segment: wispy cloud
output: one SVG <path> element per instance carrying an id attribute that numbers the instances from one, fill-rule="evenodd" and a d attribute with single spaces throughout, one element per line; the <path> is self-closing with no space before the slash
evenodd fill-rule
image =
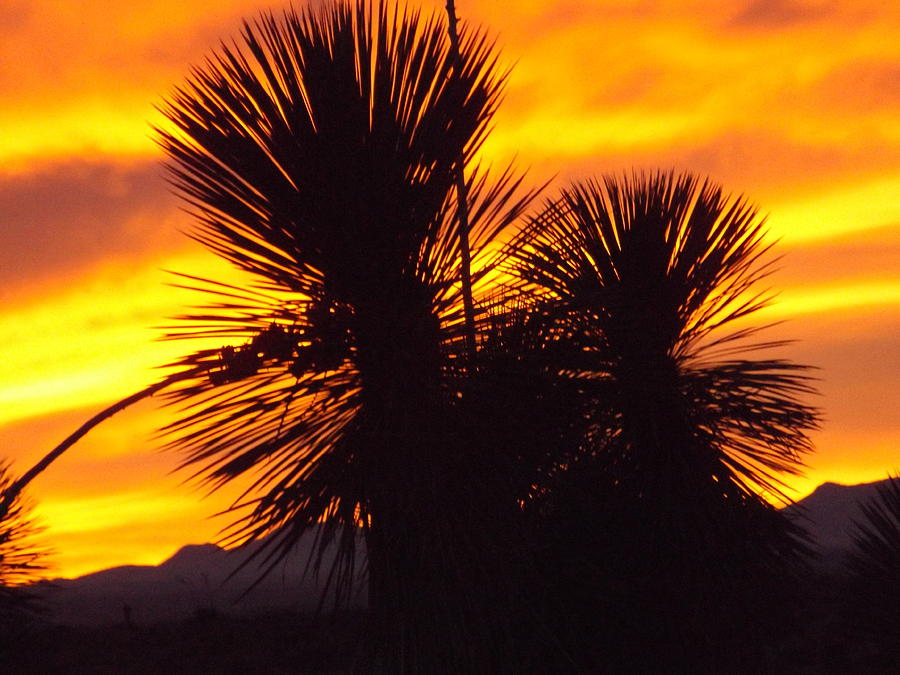
<path id="1" fill-rule="evenodd" d="M 0 175 L 0 243 L 0 297 L 16 292 L 22 285 L 33 284 L 49 276 L 57 279 L 71 276 L 105 259 L 144 259 L 156 252 L 183 249 L 187 239 L 178 234 L 176 227 L 186 221 L 162 176 L 162 169 L 157 161 L 128 164 L 75 159 L 65 162 L 41 166 L 29 172 Z"/>
<path id="2" fill-rule="evenodd" d="M 833 3 L 820 1 L 814 2 L 807 0 L 753 0 L 735 16 L 731 22 L 732 26 L 745 27 L 766 30 L 795 28 L 797 25 L 825 18 L 831 14 Z"/>

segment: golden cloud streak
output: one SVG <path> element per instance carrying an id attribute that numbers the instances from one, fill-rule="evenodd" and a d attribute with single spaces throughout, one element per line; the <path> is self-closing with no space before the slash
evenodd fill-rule
<path id="1" fill-rule="evenodd" d="M 898 189 L 900 185 L 900 172 L 857 185 L 847 186 L 836 186 L 819 194 L 806 198 L 796 198 L 780 205 L 772 205 L 768 222 L 772 236 L 781 237 L 787 245 L 819 241 L 896 223 L 900 217 L 898 209 Z"/>
<path id="2" fill-rule="evenodd" d="M 155 265 L 149 264 L 141 269 L 122 269 L 114 265 L 95 270 L 91 278 L 76 280 L 67 290 L 20 307 L 5 308 L 0 314 L 0 349 L 5 355 L 6 378 L 0 393 L 0 424 L 74 408 L 101 404 L 132 393 L 160 377 L 157 367 L 176 359 L 188 351 L 219 345 L 198 340 L 188 343 L 177 341 L 153 342 L 162 332 L 150 330 L 150 326 L 165 323 L 165 319 L 182 311 L 184 305 L 197 298 L 162 284 L 171 280 Z M 190 270 L 192 274 L 228 279 L 238 276 L 221 260 L 203 254 L 158 261 L 159 266 L 177 270 Z"/>

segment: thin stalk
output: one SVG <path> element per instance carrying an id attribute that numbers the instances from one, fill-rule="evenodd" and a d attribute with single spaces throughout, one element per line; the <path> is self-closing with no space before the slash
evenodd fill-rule
<path id="1" fill-rule="evenodd" d="M 0 512 L 8 506 L 30 482 L 68 449 L 95 427 L 105 420 L 128 407 L 140 401 L 153 395 L 174 383 L 197 375 L 193 370 L 174 374 L 147 387 L 117 402 L 98 413 L 83 424 L 40 460 L 30 469 L 14 482 L 0 496 Z"/>
<path id="2" fill-rule="evenodd" d="M 455 168 L 455 180 L 456 184 L 458 232 L 461 260 L 461 282 L 463 298 L 467 354 L 470 364 L 474 363 L 476 352 L 476 342 L 471 274 L 471 263 L 469 241 L 468 189 L 465 179 L 463 149 L 461 147 Z M 448 30 L 450 42 L 450 54 L 454 70 L 454 74 L 458 73 L 461 63 L 461 58 L 454 0 L 447 0 Z"/>

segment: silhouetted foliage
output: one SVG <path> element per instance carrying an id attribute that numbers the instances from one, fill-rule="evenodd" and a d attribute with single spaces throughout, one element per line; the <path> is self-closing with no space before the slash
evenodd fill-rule
<path id="1" fill-rule="evenodd" d="M 1 462 L 0 467 L 0 652 L 7 647 L 6 641 L 13 638 L 29 616 L 40 609 L 40 604 L 27 585 L 37 580 L 45 566 L 43 562 L 47 552 L 34 539 L 40 530 L 29 517 L 32 506 L 31 502 L 20 493 L 10 496 L 8 490 L 13 481 L 8 462 Z"/>
<path id="2" fill-rule="evenodd" d="M 861 641 L 870 646 L 874 661 L 887 668 L 895 666 L 900 658 L 900 477 L 892 477 L 878 488 L 878 497 L 861 505 L 863 519 L 856 524 L 853 534 L 854 548 L 847 561 L 850 578 L 848 589 L 848 625 Z"/>
<path id="3" fill-rule="evenodd" d="M 812 392 L 805 367 L 750 353 L 782 344 L 753 342 L 758 329 L 732 325 L 766 304 L 767 296 L 754 289 L 768 270 L 762 224 L 751 206 L 692 176 L 665 174 L 587 182 L 565 190 L 507 246 L 507 269 L 520 280 L 520 291 L 535 302 L 529 320 L 539 325 L 553 373 L 576 384 L 582 395 L 574 415 L 586 425 L 583 441 L 559 452 L 536 507 L 545 515 L 549 539 L 557 541 L 551 563 L 573 599 L 573 639 L 583 641 L 577 650 L 596 652 L 593 667 L 642 663 L 649 668 L 710 668 L 717 655 L 734 660 L 748 641 L 747 625 L 757 627 L 771 607 L 754 607 L 760 586 L 785 575 L 785 565 L 799 564 L 804 545 L 801 531 L 757 494 L 761 488 L 782 499 L 778 473 L 798 473 L 802 455 L 812 449 L 806 433 L 817 425 L 817 413 L 800 399 Z"/>
<path id="4" fill-rule="evenodd" d="M 320 523 L 312 570 L 326 574 L 336 608 L 347 601 L 360 573 L 368 574 L 367 643 L 356 666 L 386 672 L 745 672 L 760 659 L 760 645 L 781 625 L 805 546 L 803 533 L 761 495 L 786 502 L 779 476 L 799 472 L 819 415 L 804 399 L 813 393 L 807 367 L 759 354 L 785 343 L 757 341 L 758 330 L 743 321 L 770 300 L 758 283 L 770 271 L 763 225 L 752 205 L 690 175 L 656 174 L 588 181 L 565 190 L 501 246 L 499 239 L 535 198 L 510 168 L 493 178 L 473 164 L 503 89 L 491 43 L 481 31 L 460 30 L 457 55 L 441 19 L 359 1 L 259 17 L 245 24 L 240 41 L 221 46 L 162 107 L 173 128 L 158 131 L 173 185 L 197 218 L 192 237 L 253 278 L 245 288 L 182 273 L 179 284 L 205 294 L 205 304 L 178 318 L 168 339 L 219 338 L 224 347 L 197 351 L 171 365 L 174 373 L 94 417 L 27 474 L 32 477 L 103 418 L 161 390 L 178 413 L 161 434 L 184 457 L 182 467 L 212 491 L 240 478 L 249 486 L 231 508 L 224 544 L 262 542 L 255 561 L 270 572 L 314 524 Z M 337 542 L 335 563 L 322 570 L 324 552 Z M 359 532 L 366 538 L 366 564 L 357 560 Z M 463 301 L 470 264 L 474 299 Z"/>
<path id="5" fill-rule="evenodd" d="M 513 668 L 514 658 L 498 635 L 515 616 L 508 597 L 518 589 L 502 581 L 515 561 L 517 505 L 505 486 L 512 469 L 479 438 L 487 420 L 465 404 L 465 344 L 459 283 L 460 258 L 453 220 L 454 167 L 460 156 L 468 166 L 484 136 L 504 79 L 494 74 L 491 44 L 481 32 L 462 32 L 458 65 L 452 63 L 442 22 L 414 13 L 338 3 L 324 9 L 268 15 L 244 26 L 242 46 L 222 47 L 163 110 L 178 131 L 160 133 L 176 188 L 190 202 L 200 224 L 192 236 L 258 280 L 249 291 L 192 277 L 188 284 L 211 295 L 216 304 L 188 317 L 172 337 L 216 336 L 241 345 L 197 352 L 175 365 L 188 370 L 204 367 L 208 375 L 184 381 L 169 393 L 185 412 L 165 430 L 191 467 L 213 489 L 250 471 L 259 477 L 235 509 L 240 514 L 227 541 L 240 544 L 272 534 L 268 561 L 274 565 L 312 523 L 324 521 L 322 547 L 338 536 L 342 553 L 331 571 L 338 597 L 352 586 L 357 527 L 365 531 L 374 639 L 382 644 L 371 660 L 386 671 L 470 670 L 494 662 Z M 495 182 L 473 169 L 468 181 L 469 243 L 473 259 L 483 258 L 490 241 L 527 205 L 531 192 L 517 197 L 520 179 L 507 170 Z M 472 278 L 477 285 L 485 272 L 475 269 Z"/>

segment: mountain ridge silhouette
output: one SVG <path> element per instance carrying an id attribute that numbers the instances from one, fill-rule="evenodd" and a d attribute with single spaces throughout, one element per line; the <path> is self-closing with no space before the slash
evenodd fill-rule
<path id="1" fill-rule="evenodd" d="M 811 493 L 794 504 L 786 507 L 785 511 L 807 529 L 826 564 L 831 564 L 829 559 L 853 546 L 852 532 L 854 523 L 862 520 L 863 515 L 859 505 L 876 497 L 880 485 L 886 483 L 888 479 L 848 485 L 829 481 L 820 485 Z"/>
<path id="2" fill-rule="evenodd" d="M 318 608 L 323 584 L 334 552 L 333 546 L 323 558 L 323 572 L 319 580 L 307 565 L 316 533 L 315 527 L 300 542 L 293 552 L 256 586 L 262 561 L 247 560 L 265 543 L 260 541 L 243 548 L 227 550 L 211 543 L 185 545 L 159 565 L 124 565 L 96 571 L 71 579 L 61 578 L 39 583 L 36 587 L 45 599 L 50 620 L 58 624 L 92 626 L 129 622 L 148 624 L 189 619 L 206 612 L 243 616 L 272 611 L 313 612 Z M 827 482 L 784 510 L 807 528 L 819 552 L 813 564 L 824 569 L 839 569 L 844 554 L 852 546 L 851 528 L 862 516 L 859 504 L 873 498 L 884 480 L 852 485 Z M 360 583 L 350 605 L 356 608 L 365 606 L 365 585 Z"/>
<path id="3" fill-rule="evenodd" d="M 54 623 L 76 626 L 91 626 L 127 623 L 144 625 L 190 619 L 204 614 L 217 613 L 235 616 L 245 616 L 271 611 L 314 612 L 319 606 L 325 581 L 336 547 L 330 546 L 323 557 L 322 573 L 318 577 L 307 563 L 314 544 L 316 533 L 315 528 L 301 539 L 297 547 L 265 577 L 260 579 L 264 556 L 249 560 L 266 542 L 260 541 L 242 548 L 228 550 L 211 543 L 185 545 L 159 565 L 123 565 L 100 570 L 74 578 L 57 578 L 34 585 L 47 607 L 46 618 Z M 361 583 L 350 602 L 351 607 L 364 607 L 365 597 Z"/>

